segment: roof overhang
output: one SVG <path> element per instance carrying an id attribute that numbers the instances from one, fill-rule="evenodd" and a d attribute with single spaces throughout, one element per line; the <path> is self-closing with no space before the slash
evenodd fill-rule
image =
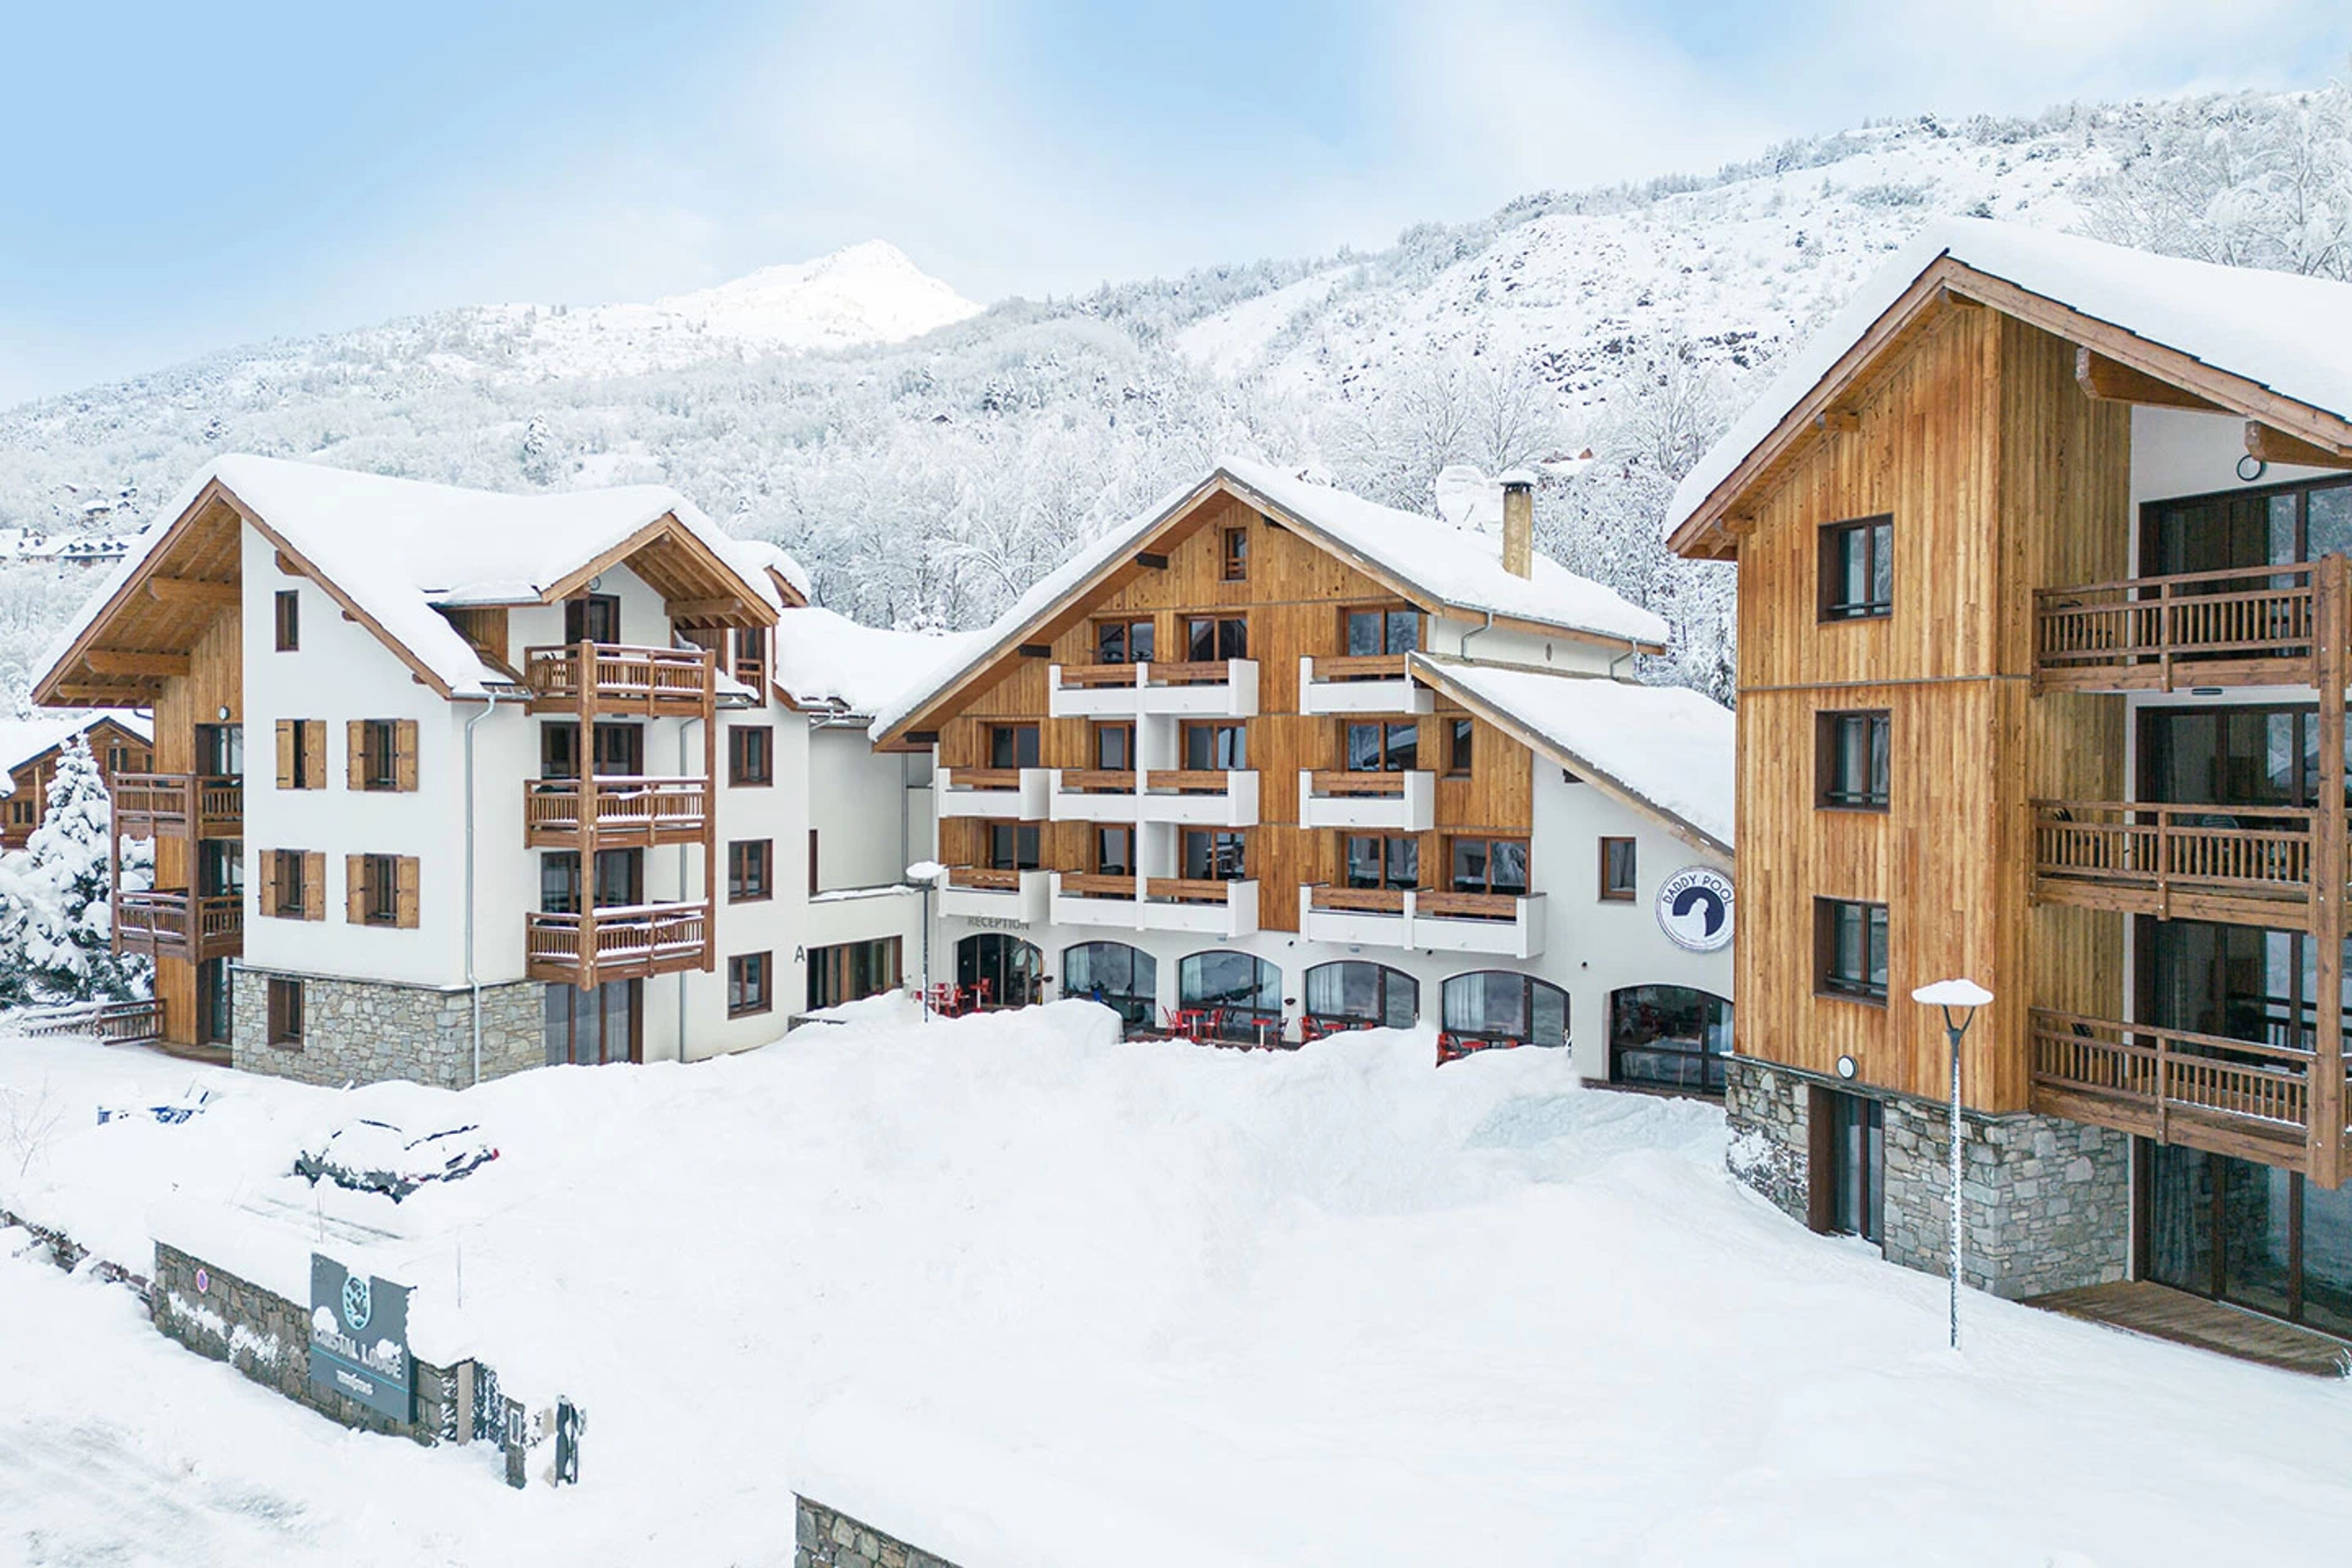
<path id="1" fill-rule="evenodd" d="M 1770 483 L 1816 440 L 1853 426 L 1856 405 L 1896 353 L 1952 309 L 1990 308 L 2063 338 L 2091 357 L 2078 363 L 2078 380 L 2090 395 L 2235 414 L 2248 420 L 2248 447 L 2261 456 L 2267 441 L 2274 459 L 2352 468 L 2352 420 L 2284 395 L 2261 383 L 2134 331 L 2125 323 L 2105 321 L 1961 261 L 1947 252 L 1939 253 L 1667 537 L 1668 549 L 1687 558 L 1734 558 L 1746 524 L 1741 504 L 1758 489 Z"/>

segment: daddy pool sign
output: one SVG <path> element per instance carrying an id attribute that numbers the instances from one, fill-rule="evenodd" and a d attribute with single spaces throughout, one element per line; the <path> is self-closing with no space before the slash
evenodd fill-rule
<path id="1" fill-rule="evenodd" d="M 1706 952 L 1718 952 L 1732 940 L 1734 904 L 1732 879 L 1714 867 L 1692 866 L 1676 873 L 1663 883 L 1657 896 L 1656 917 L 1661 929 L 1675 943 L 1689 951 Z"/>
<path id="2" fill-rule="evenodd" d="M 402 1422 L 413 1420 L 413 1367 L 408 1346 L 408 1288 L 349 1270 L 332 1258 L 312 1254 L 310 1377 L 314 1384 L 341 1394 L 378 1413 Z"/>

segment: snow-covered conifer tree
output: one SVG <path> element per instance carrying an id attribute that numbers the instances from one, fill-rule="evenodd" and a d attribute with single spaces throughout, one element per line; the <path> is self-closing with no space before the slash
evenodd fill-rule
<path id="1" fill-rule="evenodd" d="M 112 855 L 110 802 L 85 737 L 77 735 L 63 751 L 49 786 L 44 818 L 23 849 L 0 858 L 0 971 L 19 998 L 43 1002 L 127 999 L 150 994 L 151 967 L 142 960 L 119 958 L 111 952 L 110 865 Z M 138 889 L 152 882 L 152 844 L 125 847 L 125 889 Z"/>

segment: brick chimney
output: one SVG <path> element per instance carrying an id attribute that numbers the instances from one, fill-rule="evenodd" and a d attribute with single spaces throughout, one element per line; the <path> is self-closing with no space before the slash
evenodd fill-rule
<path id="1" fill-rule="evenodd" d="M 1507 571 L 1521 578 L 1532 577 L 1533 491 L 1537 476 L 1527 468 L 1516 468 L 1504 473 L 1500 481 L 1503 490 L 1502 564 Z"/>

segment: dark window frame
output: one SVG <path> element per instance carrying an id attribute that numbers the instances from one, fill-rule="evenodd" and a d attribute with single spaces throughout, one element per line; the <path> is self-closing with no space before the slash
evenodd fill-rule
<path id="1" fill-rule="evenodd" d="M 1040 824 L 1006 819 L 985 819 L 981 826 L 985 867 L 1001 870 L 1034 870 L 1042 868 L 1042 835 Z M 1011 837 L 1009 856 L 999 849 L 1008 833 Z"/>
<path id="2" fill-rule="evenodd" d="M 1638 898 L 1638 840 L 1633 836 L 1601 836 L 1599 840 L 1599 867 L 1598 897 L 1602 902 L 1634 902 Z M 1624 879 L 1619 881 L 1612 874 L 1617 869 L 1612 858 L 1622 852 L 1624 858 Z"/>
<path id="3" fill-rule="evenodd" d="M 1361 773 L 1403 773 L 1420 771 L 1421 721 L 1417 719 L 1402 721 L 1375 718 L 1341 720 L 1339 727 L 1341 768 L 1344 772 Z M 1359 730 L 1378 732 L 1378 767 L 1358 767 L 1355 739 Z M 1402 763 L 1390 765 L 1401 753 L 1394 738 L 1399 731 L 1411 733 Z"/>
<path id="4" fill-rule="evenodd" d="M 306 1020 L 302 981 L 273 976 L 268 980 L 266 1037 L 268 1046 L 281 1050 L 300 1051 L 304 1046 Z"/>
<path id="5" fill-rule="evenodd" d="M 1889 980 L 1872 981 L 1874 943 L 1877 963 L 1891 978 L 1891 922 L 1888 905 L 1874 901 L 1816 897 L 1814 900 L 1814 980 L 1816 995 L 1881 1007 L 1887 1005 Z M 1860 922 L 1861 971 L 1850 974 L 1840 967 L 1840 949 L 1843 928 L 1850 922 Z"/>
<path id="6" fill-rule="evenodd" d="M 564 601 L 565 643 L 575 645 L 583 641 L 608 645 L 620 644 L 620 599 L 616 595 L 583 594 Z"/>
<path id="7" fill-rule="evenodd" d="M 299 849 L 277 848 L 269 852 L 274 857 L 270 870 L 274 885 L 274 914 L 277 918 L 307 919 L 310 912 L 309 900 L 315 890 L 309 888 L 305 870 L 307 852 Z"/>
<path id="8" fill-rule="evenodd" d="M 1815 722 L 1815 809 L 1886 814 L 1891 804 L 1891 711 L 1887 710 L 1835 710 L 1818 712 Z M 1862 744 L 1871 775 L 1858 786 L 1847 776 L 1848 734 L 1858 728 L 1863 731 Z"/>
<path id="9" fill-rule="evenodd" d="M 1531 837 L 1472 833 L 1449 835 L 1444 841 L 1444 868 L 1447 890 L 1467 893 L 1500 893 L 1504 896 L 1527 897 L 1532 892 Z M 1513 890 L 1496 889 L 1493 869 L 1496 845 L 1508 845 L 1517 849 L 1520 864 L 1527 869 L 1527 881 Z M 1469 879 L 1458 870 L 1460 847 L 1466 845 L 1486 846 L 1486 870 L 1477 886 L 1465 886 Z"/>
<path id="10" fill-rule="evenodd" d="M 1180 876 L 1185 880 L 1244 881 L 1249 879 L 1250 830 L 1236 828 L 1188 827 L 1181 829 L 1178 844 Z M 1192 849 L 1196 839 L 1206 839 L 1207 873 L 1195 878 L 1189 869 L 1193 862 Z M 1221 872 L 1218 868 L 1228 847 L 1233 851 L 1231 861 Z"/>
<path id="11" fill-rule="evenodd" d="M 1090 641 L 1096 665 L 1124 665 L 1156 662 L 1156 619 L 1151 617 L 1103 617 L 1090 623 Z M 1139 644 L 1150 645 L 1142 647 L 1139 657 Z"/>
<path id="12" fill-rule="evenodd" d="M 1227 583 L 1244 583 L 1248 581 L 1250 548 L 1249 529 L 1244 525 L 1226 527 L 1223 531 L 1221 560 L 1221 581 Z"/>
<path id="13" fill-rule="evenodd" d="M 1097 826 L 1091 843 L 1094 873 L 1099 875 L 1134 875 L 1136 870 L 1135 827 L 1126 825 L 1108 824 Z M 1115 863 L 1108 863 L 1113 858 L 1105 855 L 1106 841 L 1113 835 L 1121 836 L 1125 842 L 1125 850 Z"/>
<path id="14" fill-rule="evenodd" d="M 361 855 L 362 924 L 372 927 L 396 927 L 399 923 L 399 856 L 370 852 Z"/>
<path id="15" fill-rule="evenodd" d="M 1818 618 L 1822 624 L 1887 619 L 1893 615 L 1895 588 L 1894 520 L 1892 512 L 1822 524 L 1820 530 L 1818 561 Z M 1854 538 L 1863 541 L 1864 579 L 1875 588 L 1884 565 L 1885 597 L 1846 598 L 1846 544 Z"/>
<path id="16" fill-rule="evenodd" d="M 1185 618 L 1185 662 L 1212 663 L 1249 658 L 1248 616 L 1230 614 L 1188 615 Z M 1199 651 L 1202 646 L 1204 629 L 1210 651 L 1205 657 Z"/>
<path id="17" fill-rule="evenodd" d="M 1340 882 L 1345 888 L 1419 890 L 1421 835 L 1406 832 L 1339 830 L 1339 862 Z M 1358 843 L 1379 844 L 1380 879 L 1370 883 L 1357 879 L 1354 848 Z M 1398 866 L 1402 852 L 1408 851 L 1412 861 L 1410 879 L 1405 879 Z"/>
<path id="18" fill-rule="evenodd" d="M 1339 653 L 1345 657 L 1368 657 L 1420 651 L 1426 623 L 1422 612 L 1408 605 L 1348 605 L 1339 612 Z M 1356 646 L 1356 632 L 1360 620 L 1375 621 L 1373 641 L 1379 645 L 1368 655 L 1359 655 Z M 1400 622 L 1410 621 L 1411 637 L 1404 647 L 1397 647 Z"/>
<path id="19" fill-rule="evenodd" d="M 1467 715 L 1454 715 L 1447 719 L 1447 777 L 1470 777 L 1475 770 L 1475 721 Z"/>
<path id="20" fill-rule="evenodd" d="M 276 592 L 274 597 L 274 616 L 275 650 L 280 652 L 299 651 L 300 595 L 297 589 L 282 589 Z"/>
<path id="21" fill-rule="evenodd" d="M 774 898 L 774 858 L 772 838 L 730 840 L 728 847 L 728 902 L 734 903 L 766 901 Z"/>
<path id="22" fill-rule="evenodd" d="M 728 726 L 729 783 L 733 787 L 770 787 L 774 783 L 774 756 L 773 726 L 762 724 L 740 724 Z"/>
<path id="23" fill-rule="evenodd" d="M 1042 729 L 1036 721 L 991 723 L 986 727 L 991 768 L 1034 768 L 1041 765 L 1042 749 Z M 1013 761 L 1000 760 L 1009 752 Z"/>
<path id="24" fill-rule="evenodd" d="M 774 1005 L 774 969 L 772 950 L 733 955 L 728 960 L 727 990 L 727 1016 L 731 1019 L 772 1013 Z"/>

